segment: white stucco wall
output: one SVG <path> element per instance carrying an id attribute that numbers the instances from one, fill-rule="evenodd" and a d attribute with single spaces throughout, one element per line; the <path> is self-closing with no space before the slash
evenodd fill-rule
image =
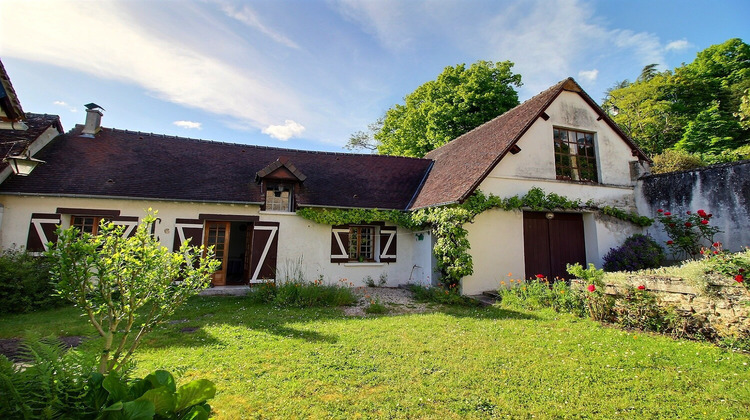
<path id="1" fill-rule="evenodd" d="M 418 242 L 415 233 L 401 228 L 397 229 L 397 263 L 330 263 L 331 226 L 318 224 L 299 217 L 292 213 L 261 212 L 256 205 L 161 201 L 24 196 L 0 195 L 0 205 L 3 210 L 2 227 L 0 231 L 0 245 L 4 248 L 26 246 L 31 213 L 54 213 L 58 207 L 121 210 L 121 216 L 143 216 L 148 207 L 158 210 L 160 220 L 156 229 L 157 236 L 164 245 L 171 249 L 174 239 L 176 218 L 196 219 L 201 214 L 244 215 L 258 215 L 261 221 L 274 221 L 280 223 L 279 232 L 277 273 L 282 276 L 293 269 L 300 261 L 306 280 L 313 280 L 322 275 L 326 282 L 335 283 L 344 278 L 355 286 L 363 286 L 365 277 L 370 276 L 377 282 L 381 274 L 387 275 L 389 287 L 408 282 L 430 284 L 430 268 L 424 269 L 431 255 L 427 249 L 431 241 L 428 233 L 423 240 Z M 63 227 L 69 226 L 70 218 L 63 215 Z M 415 269 L 415 265 L 421 265 L 421 269 Z"/>
<path id="2" fill-rule="evenodd" d="M 579 95 L 571 92 L 563 92 L 545 112 L 551 117 L 546 121 L 540 117 L 516 144 L 522 149 L 518 154 L 505 156 L 478 187 L 486 194 L 493 194 L 502 198 L 526 194 L 532 187 L 539 187 L 548 193 L 553 192 L 571 199 L 580 199 L 584 204 L 591 199 L 596 206 L 612 206 L 629 211 L 635 211 L 633 187 L 635 183 L 630 174 L 630 162 L 637 162 L 637 157 L 633 157 L 629 146 L 602 120 L 597 121 L 597 115 Z M 498 288 L 500 280 L 508 280 L 508 273 L 512 273 L 514 279 L 527 278 L 531 273 L 524 273 L 523 228 L 523 215 L 521 211 L 490 210 L 479 215 L 472 224 L 467 225 L 474 266 L 474 274 L 464 279 L 462 290 L 464 294 L 474 294 Z M 553 129 L 558 127 L 595 133 L 595 142 L 600 184 L 591 184 L 557 180 L 555 173 L 553 138 Z M 611 217 L 587 212 L 583 217 L 587 261 L 601 267 L 603 256 L 613 247 L 618 246 L 630 235 L 641 232 L 639 227 Z"/>

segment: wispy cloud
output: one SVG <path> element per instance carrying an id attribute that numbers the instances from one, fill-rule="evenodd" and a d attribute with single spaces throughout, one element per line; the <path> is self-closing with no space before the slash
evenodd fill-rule
<path id="1" fill-rule="evenodd" d="M 268 135 L 279 140 L 284 141 L 288 140 L 293 137 L 298 137 L 305 131 L 305 127 L 298 123 L 292 120 L 285 120 L 284 125 L 271 125 L 267 127 L 262 130 L 263 133 Z"/>
<path id="2" fill-rule="evenodd" d="M 599 69 L 591 69 L 593 70 L 589 70 L 579 71 L 578 76 L 583 79 L 593 82 L 597 79 L 599 73 Z"/>
<path id="3" fill-rule="evenodd" d="M 681 39 L 683 40 L 678 40 L 672 41 L 667 44 L 665 48 L 666 51 L 677 51 L 686 49 L 692 46 L 686 39 Z"/>
<path id="4" fill-rule="evenodd" d="M 225 2 L 217 2 L 217 3 L 224 14 L 250 27 L 255 29 L 279 43 L 288 47 L 296 49 L 300 48 L 296 43 L 287 37 L 280 33 L 271 29 L 262 22 L 255 11 L 249 5 L 244 5 L 241 7 L 237 7 L 233 4 Z"/>
<path id="5" fill-rule="evenodd" d="M 0 55 L 51 64 L 83 72 L 101 78 L 118 80 L 140 86 L 163 100 L 221 115 L 229 116 L 260 129 L 292 115 L 297 120 L 307 115 L 297 95 L 280 82 L 267 75 L 256 73 L 254 68 L 242 66 L 222 60 L 208 52 L 196 50 L 151 32 L 155 28 L 142 25 L 137 14 L 143 11 L 129 3 L 87 2 L 60 2 L 2 3 L 3 14 L 9 16 L 34 16 L 34 24 L 30 25 L 26 19 L 4 19 L 0 31 L 0 38 L 21 37 L 25 42 L 3 42 L 0 46 Z M 214 39 L 214 44 L 222 45 L 222 39 Z M 191 27 L 185 31 L 199 30 Z"/>
<path id="6" fill-rule="evenodd" d="M 71 106 L 67 103 L 64 101 L 55 101 L 54 100 L 53 105 L 59 106 L 65 108 L 70 112 L 76 112 L 79 110 L 75 107 Z"/>
<path id="7" fill-rule="evenodd" d="M 198 129 L 198 130 L 202 129 L 202 123 L 198 122 L 183 120 L 173 121 L 173 125 L 183 128 L 188 129 Z"/>

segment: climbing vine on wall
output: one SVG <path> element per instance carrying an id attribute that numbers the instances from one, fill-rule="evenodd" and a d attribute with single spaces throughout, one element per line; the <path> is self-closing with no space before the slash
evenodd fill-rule
<path id="1" fill-rule="evenodd" d="M 604 214 L 642 226 L 648 226 L 653 223 L 653 219 L 611 207 L 598 208 L 590 202 L 583 205 L 580 200 L 572 200 L 554 193 L 546 193 L 540 188 L 534 187 L 526 195 L 500 198 L 491 194 L 487 197 L 479 190 L 462 203 L 448 206 L 425 208 L 409 212 L 394 210 L 360 209 L 324 209 L 304 208 L 297 211 L 299 216 L 317 223 L 335 225 L 369 223 L 377 221 L 390 222 L 411 230 L 430 228 L 435 238 L 433 252 L 442 275 L 441 283 L 450 290 L 456 290 L 462 278 L 473 273 L 473 262 L 469 250 L 468 232 L 464 226 L 468 223 L 472 223 L 476 216 L 489 209 L 498 208 L 508 211 L 513 210 L 529 209 L 534 211 L 557 210 L 576 210 L 587 209 L 600 211 Z"/>

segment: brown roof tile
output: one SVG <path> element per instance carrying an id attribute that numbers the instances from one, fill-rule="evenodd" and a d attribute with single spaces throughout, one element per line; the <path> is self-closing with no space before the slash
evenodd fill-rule
<path id="1" fill-rule="evenodd" d="M 571 77 L 558 83 L 514 108 L 465 134 L 441 147 L 430 152 L 424 157 L 436 161 L 411 208 L 412 209 L 462 202 L 472 193 L 496 165 L 562 91 L 567 90 L 579 93 L 625 141 L 645 159 L 647 158 L 635 145 L 580 87 Z"/>
<path id="2" fill-rule="evenodd" d="M 323 206 L 406 209 L 424 178 L 432 161 L 424 159 L 371 155 L 317 152 L 205 141 L 104 128 L 92 138 L 79 137 L 82 125 L 73 130 L 57 138 L 35 156 L 48 162 L 38 167 L 27 177 L 11 177 L 0 186 L 0 193 L 27 193 L 229 202 L 259 203 L 263 201 L 261 186 L 255 181 L 257 172 L 283 156 L 306 176 L 297 197 L 297 204 L 304 206 Z"/>
<path id="3" fill-rule="evenodd" d="M 12 155 L 17 155 L 21 153 L 34 141 L 51 126 L 57 128 L 59 132 L 63 131 L 60 121 L 59 116 L 54 115 L 26 113 L 24 122 L 29 128 L 25 130 L 12 130 L 0 129 L 0 170 L 4 169 L 9 163 L 3 161 L 4 158 Z"/>

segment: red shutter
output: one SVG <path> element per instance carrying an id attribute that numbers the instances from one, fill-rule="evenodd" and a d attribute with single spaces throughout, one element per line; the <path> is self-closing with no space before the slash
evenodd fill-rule
<path id="1" fill-rule="evenodd" d="M 56 242 L 58 238 L 55 232 L 57 228 L 61 223 L 61 214 L 52 214 L 32 213 L 31 218 L 29 232 L 27 240 L 26 249 L 32 252 L 42 252 L 47 250 L 47 244 L 50 242 Z"/>
<path id="2" fill-rule="evenodd" d="M 274 280 L 276 275 L 278 239 L 279 222 L 255 222 L 253 225 L 253 231 L 251 265 L 251 274 L 250 283 L 256 283 L 262 280 Z"/>
<path id="3" fill-rule="evenodd" d="M 380 262 L 396 262 L 397 250 L 397 228 L 395 227 L 384 226 L 380 228 Z"/>
<path id="4" fill-rule="evenodd" d="M 173 251 L 177 251 L 184 241 L 188 241 L 189 245 L 194 246 L 200 246 L 203 241 L 203 220 L 194 219 L 176 219 L 175 223 L 175 227 L 173 247 Z"/>
<path id="5" fill-rule="evenodd" d="M 110 219 L 115 225 L 120 226 L 125 226 L 125 230 L 122 237 L 127 238 L 131 237 L 135 235 L 139 219 L 136 217 L 123 216 L 119 216 Z"/>
<path id="6" fill-rule="evenodd" d="M 349 245 L 349 226 L 333 226 L 331 236 L 331 263 L 344 263 L 349 261 L 348 249 Z"/>

